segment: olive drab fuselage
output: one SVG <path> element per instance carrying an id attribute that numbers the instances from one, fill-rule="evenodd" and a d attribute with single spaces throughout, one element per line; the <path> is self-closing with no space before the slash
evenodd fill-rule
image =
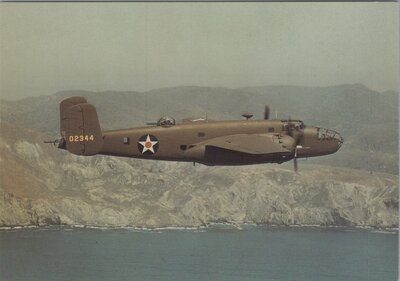
<path id="1" fill-rule="evenodd" d="M 72 97 L 60 102 L 60 124 L 61 138 L 58 147 L 77 155 L 89 156 L 97 154 L 158 160 L 194 162 L 210 165 L 241 165 L 267 163 L 281 163 L 296 158 L 312 157 L 330 154 L 336 152 L 344 142 L 342 138 L 336 131 L 305 125 L 301 120 L 269 120 L 267 110 L 265 120 L 251 120 L 252 114 L 244 114 L 245 120 L 218 121 L 203 119 L 188 119 L 181 123 L 175 123 L 175 119 L 167 117 L 162 118 L 156 123 L 141 127 L 106 131 L 102 131 L 98 121 L 96 109 L 82 97 Z"/>
<path id="2" fill-rule="evenodd" d="M 275 162 L 279 163 L 291 160 L 294 157 L 290 154 L 272 155 L 253 155 L 250 159 L 241 153 L 237 153 L 236 157 L 227 157 L 228 152 L 222 153 L 221 158 L 214 157 L 215 163 L 209 163 L 204 148 L 196 149 L 196 146 L 209 139 L 228 135 L 245 134 L 270 134 L 275 142 L 290 146 L 289 132 L 286 126 L 288 122 L 277 120 L 238 120 L 234 121 L 198 121 L 179 124 L 171 126 L 146 126 L 137 128 L 108 131 L 103 132 L 103 138 L 104 144 L 99 154 L 127 157 L 162 160 L 196 162 L 211 165 L 216 164 L 233 165 Z M 338 139 L 332 138 L 322 138 L 318 136 L 319 128 L 306 126 L 300 140 L 298 145 L 301 146 L 297 153 L 298 158 L 324 155 L 333 153 L 337 151 L 340 145 Z M 152 140 L 157 142 L 158 146 L 154 153 L 146 153 L 148 150 L 139 144 L 140 138 L 147 137 L 147 135 L 151 136 Z"/>

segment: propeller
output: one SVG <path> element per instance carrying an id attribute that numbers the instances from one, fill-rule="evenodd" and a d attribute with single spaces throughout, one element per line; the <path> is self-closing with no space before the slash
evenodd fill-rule
<path id="1" fill-rule="evenodd" d="M 290 136 L 294 138 L 295 142 L 295 147 L 293 160 L 294 166 L 294 170 L 297 174 L 298 172 L 297 153 L 298 148 L 302 148 L 302 146 L 297 144 L 299 143 L 300 138 L 300 134 L 302 134 L 302 130 L 301 132 L 302 127 L 299 128 L 298 124 L 294 123 L 296 122 L 291 122 L 291 118 L 290 116 L 287 124 L 289 133 Z M 270 108 L 266 104 L 264 111 L 264 119 L 267 120 L 269 119 Z M 241 115 L 247 118 L 248 120 L 247 116 L 243 115 Z"/>
<path id="2" fill-rule="evenodd" d="M 299 127 L 295 124 L 289 121 L 289 134 L 294 138 L 295 142 L 294 156 L 293 158 L 294 170 L 297 174 L 298 172 L 298 168 L 297 157 L 299 147 L 301 149 L 302 147 L 299 143 L 301 136 L 302 133 Z"/>
<path id="3" fill-rule="evenodd" d="M 269 119 L 269 115 L 270 109 L 268 106 L 265 106 L 264 113 L 264 119 L 267 120 Z"/>
<path id="4" fill-rule="evenodd" d="M 297 174 L 298 173 L 298 169 L 297 158 L 297 150 L 299 146 L 297 145 L 296 144 L 294 157 L 293 161 L 294 165 L 294 170 Z"/>

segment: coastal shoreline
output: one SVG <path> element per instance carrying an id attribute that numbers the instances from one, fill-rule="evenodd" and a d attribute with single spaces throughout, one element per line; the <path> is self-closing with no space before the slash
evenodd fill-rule
<path id="1" fill-rule="evenodd" d="M 44 226 L 30 225 L 21 226 L 23 225 L 9 226 L 0 226 L 0 232 L 13 231 L 40 230 L 103 230 L 101 231 L 110 230 L 122 230 L 138 232 L 148 232 L 171 231 L 199 231 L 216 230 L 220 229 L 241 231 L 250 228 L 269 228 L 272 230 L 280 229 L 291 230 L 308 230 L 313 229 L 324 230 L 355 231 L 376 233 L 395 234 L 399 234 L 399 228 L 381 228 L 370 226 L 339 226 L 331 225 L 327 226 L 319 225 L 284 225 L 266 224 L 244 223 L 209 223 L 209 224 L 197 226 L 174 226 L 152 227 L 130 226 L 93 225 L 83 225 L 79 224 L 67 225 L 48 225 Z"/>

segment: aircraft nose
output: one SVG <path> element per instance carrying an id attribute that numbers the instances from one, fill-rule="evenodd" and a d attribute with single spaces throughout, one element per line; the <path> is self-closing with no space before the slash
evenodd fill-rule
<path id="1" fill-rule="evenodd" d="M 302 148 L 298 150 L 298 157 L 309 157 L 325 155 L 331 154 L 337 152 L 341 147 L 343 143 L 343 138 L 338 132 L 331 130 L 317 127 L 307 126 L 304 130 L 301 138 L 299 143 Z"/>
<path id="2" fill-rule="evenodd" d="M 327 141 L 331 141 L 333 147 L 330 149 L 335 150 L 331 152 L 335 152 L 339 150 L 342 145 L 344 140 L 342 136 L 337 132 L 332 130 L 324 129 L 325 131 L 323 138 Z M 333 140 L 333 144 L 332 142 Z"/>
<path id="3" fill-rule="evenodd" d="M 338 151 L 341 147 L 344 141 L 343 137 L 338 133 L 336 131 L 335 139 L 337 143 L 337 149 Z"/>

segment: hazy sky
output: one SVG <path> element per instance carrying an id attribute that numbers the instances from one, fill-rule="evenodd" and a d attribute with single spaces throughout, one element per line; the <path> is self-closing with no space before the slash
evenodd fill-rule
<path id="1" fill-rule="evenodd" d="M 0 64 L 0 76 L 1 98 L 16 99 L 26 96 L 54 93 L 61 90 L 80 89 L 99 91 L 110 90 L 144 90 L 183 85 L 235 87 L 284 84 L 314 86 L 324 86 L 351 83 L 362 83 L 375 90 L 398 89 L 399 63 L 399 12 L 397 3 L 51 3 L 1 3 L 0 8 L 0 36 L 1 41 Z"/>

